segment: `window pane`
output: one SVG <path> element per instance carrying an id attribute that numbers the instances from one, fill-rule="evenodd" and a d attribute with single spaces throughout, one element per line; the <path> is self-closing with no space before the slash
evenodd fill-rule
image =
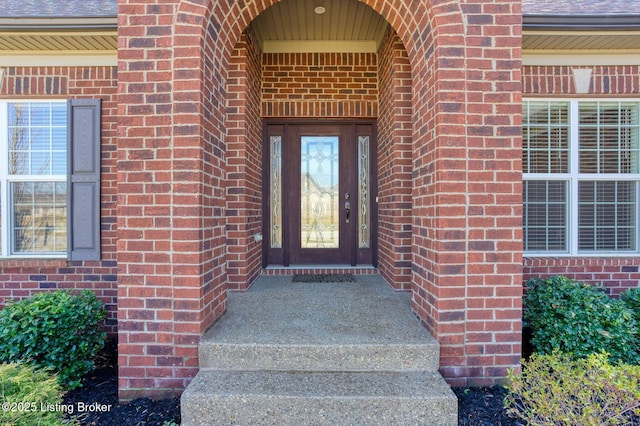
<path id="1" fill-rule="evenodd" d="M 50 117 L 51 109 L 49 104 L 41 103 L 32 103 L 30 110 L 30 124 L 35 127 L 42 126 L 50 127 L 51 122 Z"/>
<path id="2" fill-rule="evenodd" d="M 28 253 L 53 253 L 66 251 L 67 241 L 67 229 L 66 183 L 62 182 L 55 183 L 43 182 L 14 182 L 10 186 L 13 202 L 12 216 L 13 234 L 12 249 L 15 254 Z"/>
<path id="3" fill-rule="evenodd" d="M 9 141 L 8 153 L 9 175 L 62 175 L 66 173 L 66 146 L 67 142 L 66 121 L 66 103 L 62 102 L 35 103 L 8 103 L 8 120 L 7 133 Z"/>
<path id="4" fill-rule="evenodd" d="M 523 167 L 525 173 L 569 173 L 569 133 L 568 102 L 525 102 L 524 109 L 523 148 Z"/>
<path id="5" fill-rule="evenodd" d="M 580 181 L 579 186 L 579 205 L 578 244 L 580 250 L 636 250 L 635 240 L 636 228 L 636 183 L 625 181 Z"/>
<path id="6" fill-rule="evenodd" d="M 563 181 L 524 181 L 524 242 L 526 251 L 567 251 L 567 234 L 566 230 L 567 212 L 567 183 Z"/>
<path id="7" fill-rule="evenodd" d="M 580 173 L 640 173 L 639 160 L 639 115 L 637 103 L 617 102 L 581 102 L 579 108 L 579 117 L 580 127 L 579 131 L 580 147 Z"/>

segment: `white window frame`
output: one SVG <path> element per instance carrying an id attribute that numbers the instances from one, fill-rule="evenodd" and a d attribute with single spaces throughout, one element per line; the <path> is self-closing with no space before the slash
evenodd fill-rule
<path id="1" fill-rule="evenodd" d="M 32 175 L 10 176 L 8 172 L 8 154 L 9 146 L 7 126 L 8 126 L 8 105 L 12 103 L 65 103 L 66 106 L 66 100 L 56 99 L 4 99 L 0 101 L 0 213 L 1 217 L 0 258 L 15 259 L 67 258 L 68 254 L 66 248 L 64 252 L 42 252 L 12 253 L 13 239 L 13 209 L 11 201 L 10 184 L 16 182 L 67 182 L 68 171 L 63 175 Z M 71 231 L 67 228 L 67 233 Z"/>
<path id="2" fill-rule="evenodd" d="M 523 99 L 523 104 L 527 102 L 545 102 L 568 103 L 569 109 L 569 158 L 568 173 L 523 173 L 523 181 L 567 181 L 567 195 L 566 222 L 567 226 L 566 239 L 567 250 L 562 251 L 524 251 L 524 257 L 626 257 L 638 255 L 640 251 L 640 173 L 621 173 L 583 174 L 579 173 L 579 103 L 589 103 L 593 102 L 606 103 L 638 103 L 640 109 L 640 98 L 566 98 L 532 97 Z M 635 214 L 635 250 L 606 251 L 602 250 L 579 250 L 579 213 L 578 186 L 580 181 L 636 181 L 635 188 L 636 205 Z"/>

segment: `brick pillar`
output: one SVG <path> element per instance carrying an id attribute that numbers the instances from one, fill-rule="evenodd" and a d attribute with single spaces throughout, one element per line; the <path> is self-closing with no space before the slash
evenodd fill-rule
<path id="1" fill-rule="evenodd" d="M 428 57 L 426 61 L 414 61 L 414 181 L 413 256 L 414 308 L 441 344 L 441 371 L 450 382 L 456 384 L 490 384 L 504 377 L 508 368 L 518 367 L 521 348 L 522 208 L 521 170 L 520 1 L 494 2 L 433 2 L 432 21 L 421 23 L 420 28 L 433 28 L 433 45 L 429 47 L 429 36 L 425 34 L 425 45 L 416 48 L 413 58 Z"/>
<path id="2" fill-rule="evenodd" d="M 198 370 L 198 343 L 203 331 L 224 312 L 226 299 L 225 228 L 224 220 L 225 202 L 224 148 L 221 129 L 224 118 L 220 93 L 217 101 L 202 89 L 225 87 L 221 75 L 214 73 L 203 78 L 200 41 L 204 30 L 203 22 L 193 16 L 207 17 L 207 9 L 174 1 L 158 1 L 158 5 L 147 1 L 121 0 L 119 4 L 119 65 L 118 216 L 118 267 L 119 397 L 124 400 L 140 396 L 163 396 L 181 392 Z"/>

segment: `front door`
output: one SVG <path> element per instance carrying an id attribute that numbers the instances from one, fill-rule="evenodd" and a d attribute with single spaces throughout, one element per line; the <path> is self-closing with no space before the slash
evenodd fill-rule
<path id="1" fill-rule="evenodd" d="M 267 124 L 264 144 L 266 177 L 265 205 L 267 212 L 265 224 L 265 264 L 299 265 L 308 264 L 342 265 L 374 264 L 374 212 L 372 208 L 375 190 L 372 170 L 373 124 L 343 123 L 316 124 Z"/>

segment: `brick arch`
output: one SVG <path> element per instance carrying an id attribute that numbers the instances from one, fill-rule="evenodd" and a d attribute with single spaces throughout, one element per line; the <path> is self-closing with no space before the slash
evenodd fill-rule
<path id="1" fill-rule="evenodd" d="M 436 166 L 436 150 L 432 148 L 439 143 L 439 135 L 448 133 L 448 120 L 459 123 L 464 121 L 466 96 L 464 90 L 453 93 L 447 89 L 464 80 L 465 37 L 462 12 L 459 1 L 443 0 L 403 2 L 367 0 L 363 1 L 388 21 L 406 49 L 412 76 L 412 119 L 413 169 L 421 171 L 413 179 L 413 206 L 411 283 L 403 283 L 399 286 L 413 288 L 413 308 L 430 330 L 438 337 L 442 334 L 439 302 L 441 288 L 428 277 L 438 276 L 441 265 L 436 262 L 436 254 L 424 254 L 424 248 L 436 244 L 440 238 L 435 231 L 439 226 L 436 209 L 439 187 L 429 182 Z M 204 166 L 205 172 L 202 177 L 205 196 L 202 201 L 203 208 L 212 211 L 225 209 L 224 196 L 214 182 L 224 182 L 228 171 L 224 157 L 229 139 L 226 134 L 227 78 L 233 50 L 251 21 L 267 8 L 274 4 L 276 0 L 233 2 L 182 0 L 178 8 L 175 29 L 174 83 L 185 85 L 190 78 L 189 87 L 199 89 L 181 94 L 180 102 L 190 106 L 197 105 L 199 111 L 183 118 L 191 121 L 193 136 L 212 142 L 200 146 L 204 163 L 207 158 L 220 160 Z M 224 310 L 226 293 L 221 289 L 229 277 L 223 249 L 228 243 L 228 236 L 221 221 L 203 218 L 204 226 L 214 231 L 206 237 L 210 253 L 204 253 L 201 262 L 203 276 L 216 277 L 213 285 L 204 284 L 201 288 L 208 288 L 213 297 L 202 294 L 203 299 L 211 301 L 211 307 L 204 306 L 202 324 L 206 327 Z M 214 259 L 212 263 L 218 265 L 218 271 L 211 274 L 205 263 L 205 258 Z M 455 308 L 456 314 L 465 310 L 463 299 Z M 458 134 L 453 137 L 466 137 Z"/>
<path id="2" fill-rule="evenodd" d="M 385 19 L 398 35 L 408 52 L 412 64 L 417 64 L 431 56 L 436 47 L 448 45 L 460 45 L 460 40 L 451 38 L 453 35 L 464 36 L 462 12 L 458 1 L 448 0 L 435 0 L 404 2 L 389 0 L 382 1 L 372 0 L 357 0 L 368 5 Z M 251 22 L 262 12 L 279 1 L 277 0 L 250 0 L 239 2 L 224 2 L 216 0 L 181 0 L 177 12 L 175 36 L 200 36 L 200 45 L 206 52 L 207 34 L 215 37 L 215 43 L 224 47 L 217 57 L 222 69 L 227 65 L 233 48 L 240 39 L 241 35 Z M 184 56 L 175 55 L 176 66 L 182 58 L 191 57 L 186 51 Z"/>
<path id="3" fill-rule="evenodd" d="M 118 101 L 118 294 L 119 382 L 121 398 L 181 392 L 198 370 L 198 341 L 206 329 L 225 312 L 228 271 L 226 252 L 227 224 L 234 219 L 227 207 L 227 136 L 226 131 L 227 81 L 232 52 L 250 21 L 276 0 L 169 0 L 153 3 L 143 0 L 119 0 Z M 490 383 L 519 363 L 522 267 L 521 246 L 521 119 L 517 106 L 520 102 L 520 0 L 481 2 L 466 0 L 365 0 L 368 4 L 389 22 L 406 48 L 411 77 L 412 209 L 411 222 L 411 286 L 413 308 L 441 344 L 441 369 L 450 381 L 465 385 L 475 377 Z"/>

